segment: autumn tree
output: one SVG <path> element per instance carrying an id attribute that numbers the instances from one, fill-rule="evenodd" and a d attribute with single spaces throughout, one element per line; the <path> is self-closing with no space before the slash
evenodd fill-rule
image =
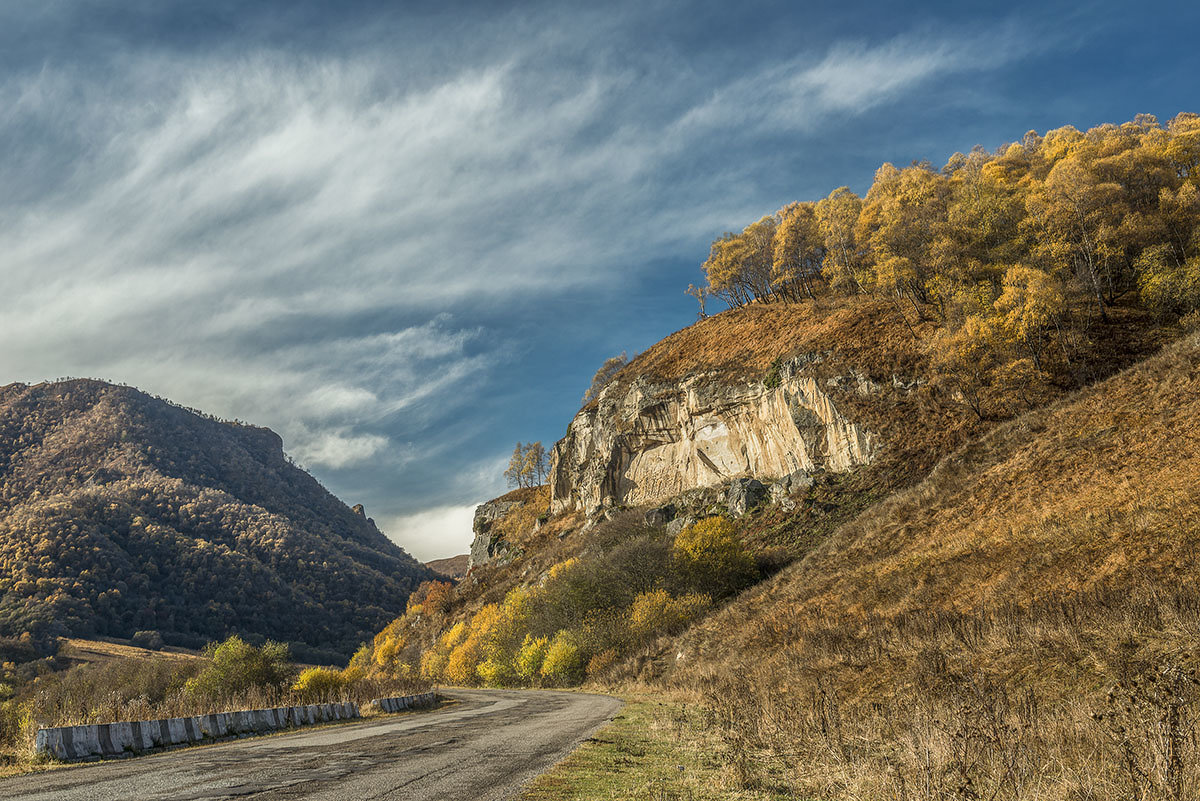
<path id="1" fill-rule="evenodd" d="M 685 293 L 697 300 L 699 307 L 698 318 L 703 319 L 707 317 L 706 307 L 708 292 L 704 287 L 700 287 L 690 283 Z"/>
<path id="2" fill-rule="evenodd" d="M 594 374 L 590 384 L 582 399 L 582 404 L 586 405 L 597 398 L 605 386 L 629 363 L 628 354 L 624 351 L 619 354 L 606 360 Z"/>
<path id="3" fill-rule="evenodd" d="M 825 252 L 825 244 L 813 203 L 793 203 L 780 210 L 777 215 L 779 221 L 775 229 L 772 245 L 772 262 L 771 283 L 773 290 L 789 300 L 797 300 L 802 296 L 814 297 L 814 285 L 821 278 Z"/>
<path id="4" fill-rule="evenodd" d="M 517 442 L 504 475 L 510 487 L 524 488 L 538 486 L 544 483 L 549 474 L 550 456 L 540 441 L 526 444 Z"/>
<path id="5" fill-rule="evenodd" d="M 826 254 L 827 272 L 832 287 L 850 294 L 860 292 L 863 288 L 860 274 L 861 262 L 854 233 L 862 207 L 862 200 L 845 186 L 835 190 L 827 197 L 817 202 L 814 209 Z"/>
<path id="6" fill-rule="evenodd" d="M 1094 298 L 1098 312 L 1107 320 L 1106 309 L 1126 287 L 1127 276 L 1122 258 L 1124 254 L 1118 235 L 1120 221 L 1127 208 L 1123 202 L 1121 187 L 1115 183 L 1103 181 L 1092 172 L 1079 156 L 1071 155 L 1055 164 L 1044 182 L 1029 198 L 1027 205 L 1031 222 L 1039 231 L 1036 250 L 1052 267 L 1071 271 L 1083 281 Z"/>

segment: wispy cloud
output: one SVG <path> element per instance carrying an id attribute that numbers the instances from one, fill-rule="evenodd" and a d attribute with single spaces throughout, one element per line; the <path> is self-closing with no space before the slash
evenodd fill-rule
<path id="1" fill-rule="evenodd" d="M 988 39 L 913 34 L 874 44 L 845 43 L 721 75 L 676 70 L 670 59 L 627 65 L 605 58 L 600 34 L 578 27 L 497 41 L 493 31 L 476 32 L 488 57 L 447 66 L 443 42 L 405 52 L 367 34 L 367 45 L 344 52 L 304 53 L 259 46 L 236 52 L 138 50 L 81 63 L 48 61 L 0 75 L 0 363 L 0 377 L 14 381 L 87 374 L 125 381 L 208 411 L 275 427 L 299 460 L 377 509 L 401 542 L 448 537 L 464 546 L 465 501 L 495 490 L 504 457 L 494 444 L 463 443 L 464 432 L 501 429 L 503 421 L 462 422 L 479 413 L 499 382 L 521 379 L 511 360 L 521 347 L 516 329 L 479 323 L 509 307 L 535 316 L 538 304 L 568 297 L 581 304 L 645 275 L 652 265 L 763 209 L 763 195 L 727 162 L 729 136 L 753 140 L 781 130 L 802 132 L 834 114 L 853 114 L 899 97 L 935 78 L 994 66 L 1013 52 Z M 454 52 L 472 53 L 471 42 L 456 42 Z"/>
<path id="2" fill-rule="evenodd" d="M 822 57 L 806 52 L 782 63 L 770 64 L 753 74 L 737 79 L 717 90 L 709 99 L 684 113 L 675 127 L 683 132 L 719 128 L 751 128 L 757 132 L 812 130 L 834 115 L 860 114 L 906 95 L 922 84 L 935 79 L 993 68 L 1021 57 L 1038 46 L 1028 32 L 1020 36 L 1012 26 L 1004 25 L 985 35 L 950 31 L 903 34 L 873 45 L 858 41 L 834 42 Z"/>

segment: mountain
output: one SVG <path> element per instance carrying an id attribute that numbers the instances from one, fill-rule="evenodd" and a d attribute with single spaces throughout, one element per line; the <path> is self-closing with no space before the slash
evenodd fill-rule
<path id="1" fill-rule="evenodd" d="M 470 554 L 463 554 L 451 557 L 433 560 L 425 563 L 426 567 L 443 576 L 455 579 L 459 579 L 466 575 L 469 565 Z"/>
<path id="2" fill-rule="evenodd" d="M 0 634 L 132 636 L 138 630 L 159 630 L 168 644 L 194 646 L 232 634 L 293 642 L 298 656 L 343 656 L 404 609 L 410 591 L 434 574 L 385 537 L 361 511 L 348 508 L 285 455 L 280 437 L 268 429 L 214 419 L 130 388 L 92 380 L 70 380 L 35 385 L 13 384 L 0 389 L 0 625 Z"/>

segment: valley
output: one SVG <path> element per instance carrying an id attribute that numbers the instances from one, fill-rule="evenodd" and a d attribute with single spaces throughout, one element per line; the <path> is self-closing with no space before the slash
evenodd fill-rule
<path id="1" fill-rule="evenodd" d="M 1069 126 L 903 168 L 885 162 L 861 197 L 843 185 L 818 200 L 793 202 L 711 242 L 695 321 L 633 356 L 607 359 L 553 448 L 518 442 L 506 472 L 511 490 L 475 507 L 469 553 L 421 563 L 296 463 L 273 430 L 215 417 L 121 384 L 78 378 L 0 386 L 0 794 L 7 798 L 210 798 L 843 799 L 1196 799 L 1200 786 L 1200 595 L 1196 594 L 1200 495 L 1200 116 L 1186 113 L 1079 129 Z M 286 709 L 341 703 L 366 719 L 268 735 L 264 726 L 189 734 L 203 745 L 68 769 L 34 751 L 38 729 L 132 722 L 170 723 L 222 712 L 275 715 L 271 727 L 325 722 Z M 374 487 L 371 469 L 416 457 L 369 435 L 314 452 Z M 438 709 L 395 713 L 398 697 L 437 693 Z M 330 391 L 340 416 L 370 400 Z M 185 741 L 138 744 L 139 753 Z"/>

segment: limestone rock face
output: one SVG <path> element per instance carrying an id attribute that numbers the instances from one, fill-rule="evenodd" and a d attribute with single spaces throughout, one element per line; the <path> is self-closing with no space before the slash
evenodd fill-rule
<path id="1" fill-rule="evenodd" d="M 525 504 L 521 501 L 504 501 L 494 500 L 478 506 L 473 519 L 474 538 L 471 546 L 467 570 L 503 558 L 508 550 L 503 540 L 491 532 L 494 523 Z"/>
<path id="2" fill-rule="evenodd" d="M 878 447 L 875 436 L 840 414 L 818 380 L 803 369 L 813 360 L 802 357 L 780 365 L 774 387 L 758 382 L 732 385 L 714 381 L 711 376 L 698 375 L 673 383 L 653 383 L 641 377 L 629 384 L 611 384 L 602 391 L 596 404 L 581 411 L 571 423 L 566 436 L 555 445 L 550 480 L 552 513 L 580 510 L 592 517 L 615 505 L 637 506 L 667 501 L 689 490 L 721 485 L 743 477 L 772 481 L 786 477 L 797 482 L 818 469 L 840 473 L 871 461 Z"/>

